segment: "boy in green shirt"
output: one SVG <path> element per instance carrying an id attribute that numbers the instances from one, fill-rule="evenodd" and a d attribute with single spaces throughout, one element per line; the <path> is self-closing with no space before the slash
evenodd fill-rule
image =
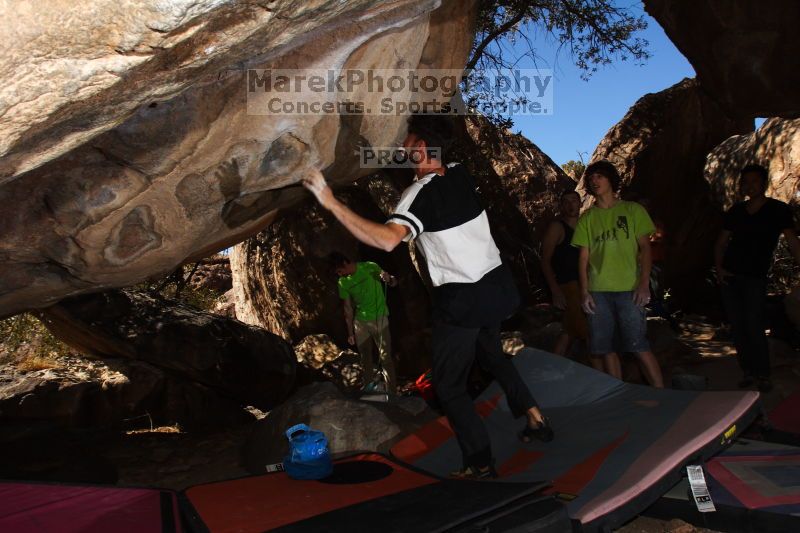
<path id="1" fill-rule="evenodd" d="M 651 261 L 649 237 L 656 229 L 645 209 L 638 203 L 619 200 L 615 195 L 619 188 L 621 180 L 615 168 L 610 162 L 603 160 L 589 165 L 584 173 L 587 191 L 595 198 L 594 205 L 579 217 L 571 244 L 580 248 L 578 267 L 583 309 L 587 314 L 589 329 L 589 346 L 591 355 L 603 357 L 605 372 L 621 380 L 621 363 L 614 347 L 614 333 L 617 328 L 622 351 L 636 353 L 647 380 L 654 387 L 663 388 L 663 379 L 657 360 L 650 350 L 646 335 L 646 313 L 644 307 L 650 300 L 649 281 Z"/>
<path id="2" fill-rule="evenodd" d="M 362 359 L 364 391 L 375 392 L 377 385 L 377 375 L 373 362 L 373 343 L 378 347 L 379 357 L 385 380 L 387 393 L 392 395 L 396 394 L 396 377 L 391 352 L 391 340 L 388 319 L 389 313 L 382 284 L 384 282 L 391 286 L 397 286 L 397 279 L 385 272 L 375 262 L 352 262 L 341 253 L 335 252 L 329 256 L 338 277 L 338 292 L 343 304 L 343 309 L 348 331 L 348 344 L 357 346 Z M 355 304 L 355 314 L 352 308 Z"/>

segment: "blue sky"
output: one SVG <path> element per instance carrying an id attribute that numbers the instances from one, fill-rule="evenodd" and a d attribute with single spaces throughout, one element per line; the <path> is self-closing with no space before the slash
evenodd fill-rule
<path id="1" fill-rule="evenodd" d="M 685 78 L 695 76 L 692 66 L 669 40 L 659 25 L 639 7 L 635 7 L 636 12 L 643 14 L 648 22 L 648 28 L 638 35 L 648 40 L 651 57 L 642 67 L 630 61 L 617 61 L 600 69 L 587 81 L 580 79 L 581 71 L 575 67 L 569 54 L 563 50 L 557 56 L 557 47 L 543 39 L 533 39 L 539 56 L 545 61 L 537 61 L 538 68 L 552 68 L 554 77 L 553 112 L 551 116 L 515 116 L 512 131 L 522 133 L 560 165 L 571 159 L 579 159 L 578 152 L 582 152 L 584 162 L 588 161 L 595 147 L 611 127 L 618 122 L 638 99 L 647 93 L 661 91 Z M 533 64 L 527 61 L 519 66 L 533 69 Z"/>

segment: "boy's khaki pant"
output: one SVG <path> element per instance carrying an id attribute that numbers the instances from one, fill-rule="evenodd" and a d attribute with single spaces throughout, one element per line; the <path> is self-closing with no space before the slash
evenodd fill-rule
<path id="1" fill-rule="evenodd" d="M 384 316 L 372 321 L 354 320 L 354 326 L 356 342 L 362 361 L 364 386 L 376 380 L 376 373 L 373 358 L 374 345 L 378 347 L 379 360 L 386 383 L 388 393 L 396 394 L 396 375 L 391 353 L 391 340 L 389 328 L 388 316 Z"/>

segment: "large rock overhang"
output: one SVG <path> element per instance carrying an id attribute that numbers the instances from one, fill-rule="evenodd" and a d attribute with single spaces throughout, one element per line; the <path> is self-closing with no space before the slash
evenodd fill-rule
<path id="1" fill-rule="evenodd" d="M 797 22 L 800 18 L 800 3 L 793 0 L 776 0 L 769 2 L 757 2 L 750 0 L 696 0 L 691 2 L 668 0 L 644 0 L 646 11 L 655 18 L 664 29 L 670 39 L 691 63 L 703 88 L 722 106 L 730 117 L 774 117 L 795 118 L 800 116 L 800 100 L 797 95 L 800 84 L 800 71 L 797 67 L 797 58 L 800 53 L 800 34 L 797 30 Z"/>
<path id="2" fill-rule="evenodd" d="M 51 304 L 68 295 L 130 285 L 169 272 L 182 263 L 236 243 L 269 224 L 277 210 L 294 205 L 308 193 L 296 184 L 305 167 L 318 166 L 332 182 L 350 182 L 367 172 L 352 155 L 359 145 L 390 146 L 403 137 L 406 117 L 393 115 L 255 115 L 247 112 L 247 70 L 321 67 L 336 69 L 462 69 L 473 42 L 474 4 L 451 0 L 272 2 L 170 2 L 142 1 L 122 18 L 115 3 L 97 1 L 85 12 L 75 7 L 71 16 L 83 22 L 72 27 L 49 15 L 36 22 L 39 35 L 24 33 L 36 16 L 24 10 L 5 14 L 6 31 L 28 37 L 0 76 L 26 96 L 5 110 L 0 181 L 0 317 Z M 19 73 L 55 67 L 44 90 Z M 130 58 L 126 61 L 104 57 L 103 51 Z M 48 9 L 68 9 L 54 0 Z M 364 99 L 379 98 L 380 94 L 363 94 Z M 48 55 L 33 53 L 50 46 Z"/>

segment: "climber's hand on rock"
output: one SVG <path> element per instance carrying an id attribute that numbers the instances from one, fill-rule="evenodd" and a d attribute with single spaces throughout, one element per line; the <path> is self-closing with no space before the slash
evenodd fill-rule
<path id="1" fill-rule="evenodd" d="M 311 192 L 322 206 L 329 209 L 335 199 L 331 190 L 321 172 L 315 168 L 308 168 L 301 180 L 303 186 Z"/>

